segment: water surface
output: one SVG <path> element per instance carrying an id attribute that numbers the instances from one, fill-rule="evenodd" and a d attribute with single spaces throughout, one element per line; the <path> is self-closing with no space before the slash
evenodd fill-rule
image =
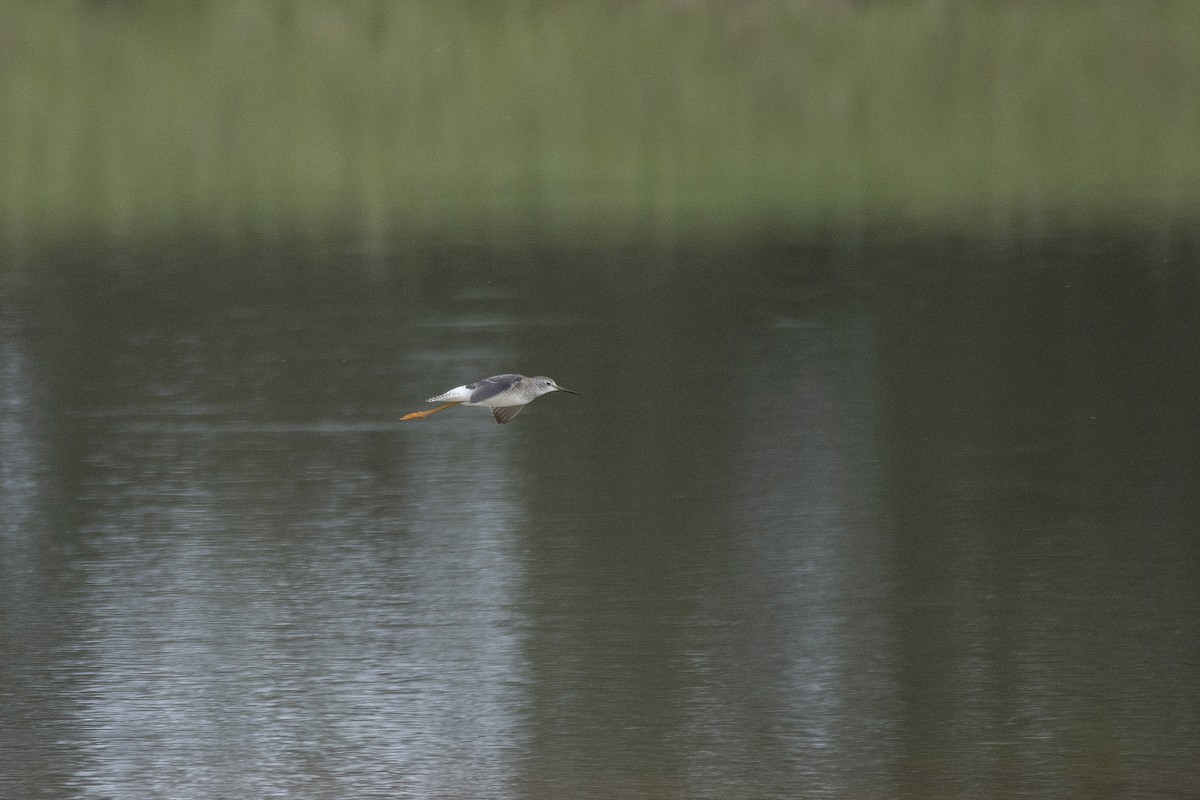
<path id="1" fill-rule="evenodd" d="M 771 247 L 693 252 L 521 251 L 397 252 L 376 263 L 336 245 L 297 261 L 277 252 L 198 254 L 187 244 L 146 253 L 68 254 L 44 269 L 60 278 L 0 295 L 0 792 L 21 797 L 922 797 L 1186 797 L 1200 792 L 1200 582 L 1196 290 L 1179 260 L 1093 240 L 999 253 L 913 241 L 884 252 Z M 507 370 L 550 375 L 584 396 L 548 395 L 504 427 L 480 409 L 455 409 L 416 423 L 396 421 L 445 388 Z"/>

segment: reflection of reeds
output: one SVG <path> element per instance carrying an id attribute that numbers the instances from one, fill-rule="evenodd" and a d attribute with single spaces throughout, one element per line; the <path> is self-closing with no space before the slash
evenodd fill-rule
<path id="1" fill-rule="evenodd" d="M 1180 216 L 1200 195 L 1200 5 L 1194 2 L 900 3 L 801 2 L 475 3 L 434 0 L 408 3 L 11 3 L 0 9 L 0 236 L 19 239 L 86 231 L 116 237 L 183 226 L 220 232 L 359 231 L 371 236 L 454 227 L 546 231 L 580 227 L 642 235 L 773 221 L 794 225 L 882 220 L 1008 225 L 1030 219 L 1153 212 Z"/>

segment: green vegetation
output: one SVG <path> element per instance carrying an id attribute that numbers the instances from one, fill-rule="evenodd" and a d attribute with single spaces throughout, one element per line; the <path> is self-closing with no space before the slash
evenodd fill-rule
<path id="1" fill-rule="evenodd" d="M 350 233 L 371 237 L 426 234 L 449 229 L 547 234 L 584 229 L 599 236 L 649 236 L 753 227 L 894 223 L 1010 229 L 1100 218 L 1194 219 L 1200 191 L 1200 2 L 1085 2 L 894 2 L 661 0 L 631 3 L 429 2 L 6 3 L 0 11 L 0 240 L 19 243 L 86 235 L 115 239 L 185 230 L 254 235 Z"/>

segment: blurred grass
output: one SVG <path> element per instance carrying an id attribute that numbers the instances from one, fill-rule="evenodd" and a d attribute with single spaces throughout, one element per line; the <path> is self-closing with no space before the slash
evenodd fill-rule
<path id="1" fill-rule="evenodd" d="M 96 236 L 115 240 L 182 230 L 253 236 L 351 234 L 372 238 L 461 230 L 549 235 L 583 230 L 600 237 L 680 236 L 772 226 L 913 224 L 1009 231 L 1088 219 L 1194 219 L 1200 193 L 1200 6 L 1193 1 L 897 2 L 661 0 L 657 2 L 245 2 L 153 3 L 105 2 L 3 3 L 0 18 L 0 238 L 19 243 Z"/>

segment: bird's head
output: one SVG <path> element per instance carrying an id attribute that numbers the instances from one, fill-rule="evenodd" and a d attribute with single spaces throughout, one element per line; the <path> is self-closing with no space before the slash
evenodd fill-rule
<path id="1" fill-rule="evenodd" d="M 531 378 L 534 388 L 539 396 L 554 391 L 563 391 L 578 396 L 579 393 L 558 385 L 553 379 L 543 376 L 538 376 Z"/>

